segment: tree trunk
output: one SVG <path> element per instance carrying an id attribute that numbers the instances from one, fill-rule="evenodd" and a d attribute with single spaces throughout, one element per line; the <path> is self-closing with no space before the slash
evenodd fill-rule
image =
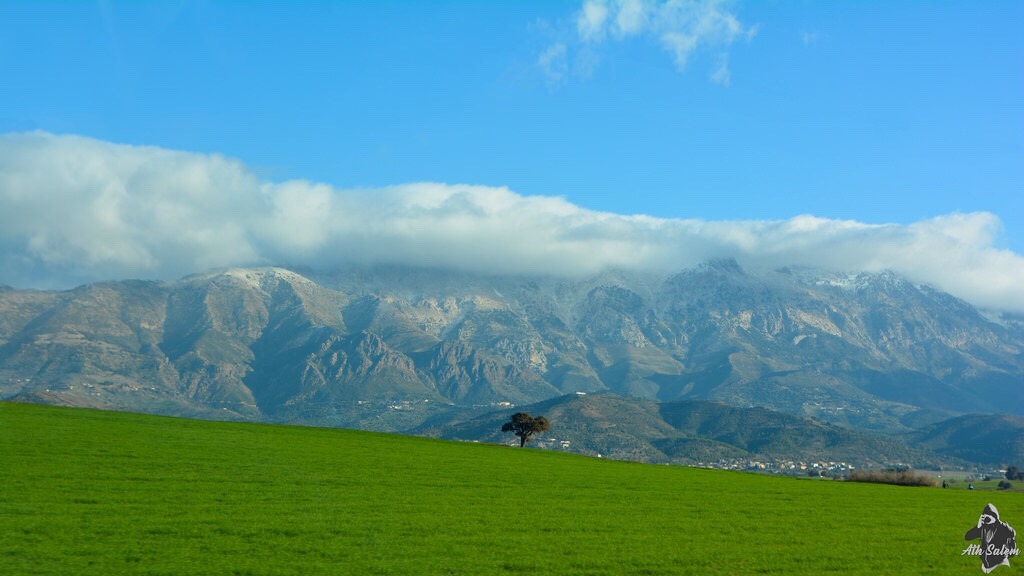
<path id="1" fill-rule="evenodd" d="M 521 442 L 520 446 L 523 447 L 524 447 L 527 439 L 527 437 L 525 434 L 520 436 L 521 440 Z"/>

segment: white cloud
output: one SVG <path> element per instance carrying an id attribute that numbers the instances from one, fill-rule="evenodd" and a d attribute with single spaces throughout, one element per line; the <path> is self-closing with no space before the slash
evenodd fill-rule
<path id="1" fill-rule="evenodd" d="M 642 0 L 623 0 L 618 5 L 618 12 L 615 19 L 616 33 L 620 36 L 630 36 L 638 34 L 642 32 L 649 26 L 650 8 L 649 2 Z"/>
<path id="2" fill-rule="evenodd" d="M 801 32 L 800 37 L 804 45 L 810 45 L 816 43 L 822 39 L 822 34 L 818 32 Z"/>
<path id="3" fill-rule="evenodd" d="M 538 64 L 545 75 L 551 81 L 556 82 L 562 79 L 568 71 L 568 67 L 565 44 L 560 43 L 556 43 L 544 51 L 538 58 Z"/>
<path id="4" fill-rule="evenodd" d="M 739 39 L 751 40 L 758 30 L 756 26 L 747 27 L 731 12 L 729 3 L 724 0 L 585 0 L 576 16 L 576 31 L 579 40 L 586 45 L 593 46 L 611 39 L 618 41 L 633 37 L 650 37 L 672 55 L 676 68 L 681 72 L 685 70 L 693 56 L 704 48 L 716 57 L 717 67 L 710 77 L 718 83 L 729 84 L 728 48 Z M 558 44 L 565 47 L 565 41 Z"/>
<path id="5" fill-rule="evenodd" d="M 731 82 L 731 74 L 728 67 L 728 57 L 724 55 L 719 58 L 718 64 L 714 71 L 709 76 L 712 81 L 723 86 L 728 86 Z"/>
<path id="6" fill-rule="evenodd" d="M 583 5 L 577 17 L 577 30 L 581 39 L 587 42 L 603 40 L 608 14 L 608 9 L 604 2 L 597 0 L 586 0 Z"/>
<path id="7" fill-rule="evenodd" d="M 1024 311 L 1024 256 L 994 247 L 1002 223 L 989 213 L 951 214 L 906 225 L 865 223 L 804 215 L 777 221 L 703 221 L 605 213 L 587 210 L 558 197 L 524 196 L 504 188 L 430 183 L 409 184 L 377 189 L 339 189 L 306 181 L 262 182 L 241 163 L 219 156 L 113 144 L 88 138 L 37 133 L 0 135 L 0 282 L 20 286 L 65 286 L 76 282 L 135 277 L 171 279 L 212 267 L 263 264 L 305 265 L 315 267 L 381 263 L 438 266 L 495 273 L 593 274 L 610 266 L 674 272 L 711 258 L 732 257 L 749 266 L 811 265 L 846 271 L 896 271 L 916 281 L 930 283 L 982 307 Z"/>
<path id="8" fill-rule="evenodd" d="M 75 136 L 58 137 L 38 132 L 0 136 L 0 244 L 5 281 L 19 281 L 23 278 L 83 280 L 128 274 L 145 275 L 181 274 L 202 267 L 259 259 L 250 242 L 247 224 L 262 208 L 252 191 L 259 188 L 257 179 L 240 163 L 215 155 L 199 155 L 146 147 L 127 147 Z"/>

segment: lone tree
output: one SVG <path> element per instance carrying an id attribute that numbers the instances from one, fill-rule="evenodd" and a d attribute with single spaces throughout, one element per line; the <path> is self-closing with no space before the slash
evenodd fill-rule
<path id="1" fill-rule="evenodd" d="M 550 430 L 550 425 L 547 419 L 543 416 L 535 417 L 531 417 L 528 413 L 520 412 L 513 415 L 509 421 L 502 425 L 501 432 L 513 432 L 516 436 L 520 437 L 520 446 L 524 447 L 526 442 L 528 442 L 533 434 Z"/>

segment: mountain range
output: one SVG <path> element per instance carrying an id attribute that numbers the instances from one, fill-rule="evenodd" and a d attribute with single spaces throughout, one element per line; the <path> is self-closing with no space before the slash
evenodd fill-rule
<path id="1" fill-rule="evenodd" d="M 577 393 L 604 392 L 644 404 L 677 431 L 650 438 L 651 459 L 672 461 L 687 448 L 671 448 L 672 441 L 705 435 L 678 428 L 668 414 L 683 401 L 700 400 L 747 410 L 755 407 L 856 434 L 892 435 L 963 460 L 997 462 L 1017 457 L 1024 403 L 1024 323 L 1020 317 L 979 311 L 962 300 L 888 272 L 844 274 L 804 268 L 749 270 L 728 259 L 668 274 L 613 271 L 582 278 L 499 276 L 403 267 L 355 268 L 328 273 L 280 268 L 229 269 L 194 275 L 172 282 L 128 280 L 91 284 L 64 291 L 0 289 L 0 399 L 200 417 L 300 423 L 428 433 L 431 422 L 467 421 L 488 411 L 541 403 Z M 981 434 L 988 422 L 1012 436 L 1003 454 L 965 447 L 964 429 Z"/>

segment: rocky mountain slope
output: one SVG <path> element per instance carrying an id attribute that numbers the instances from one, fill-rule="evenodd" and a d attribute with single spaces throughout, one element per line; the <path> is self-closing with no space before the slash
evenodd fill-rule
<path id="1" fill-rule="evenodd" d="M 756 406 L 867 430 L 902 432 L 970 412 L 1024 414 L 1024 330 L 1018 319 L 995 319 L 946 294 L 887 273 L 844 275 L 804 269 L 746 271 L 732 261 L 717 261 L 667 276 L 612 271 L 590 278 L 496 277 L 409 268 L 358 269 L 326 274 L 271 268 L 226 270 L 191 276 L 175 282 L 110 281 L 59 292 L 0 289 L 0 398 L 207 417 L 298 422 L 406 431 L 451 410 L 479 410 L 498 403 L 529 404 L 575 392 L 605 391 L 663 402 L 709 398 L 741 407 Z"/>

